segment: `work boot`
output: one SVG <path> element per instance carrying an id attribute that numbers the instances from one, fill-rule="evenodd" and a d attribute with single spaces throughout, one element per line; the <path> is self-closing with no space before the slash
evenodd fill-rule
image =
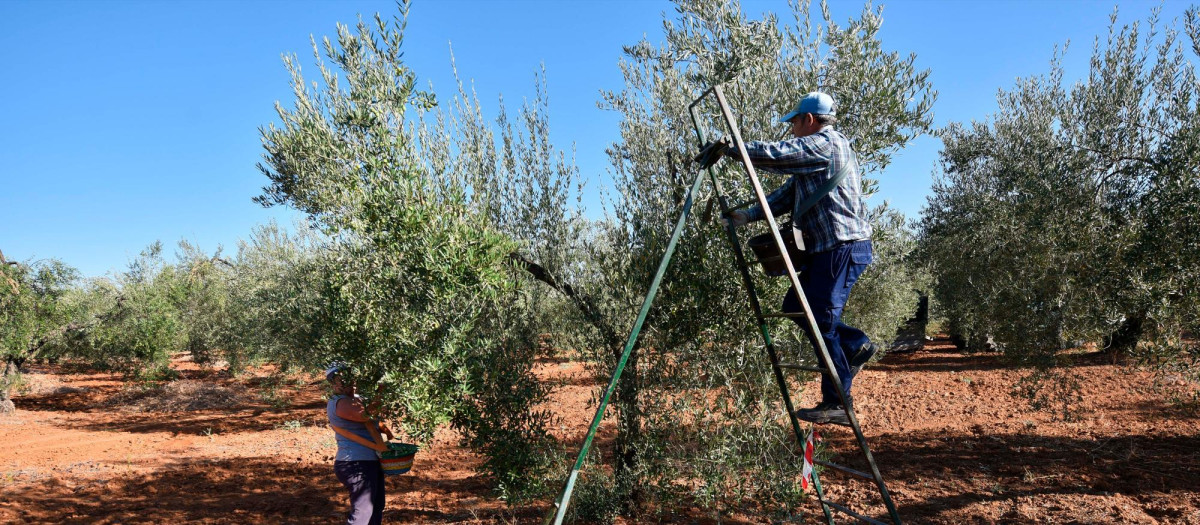
<path id="1" fill-rule="evenodd" d="M 860 372 L 864 365 L 870 361 L 878 353 L 879 346 L 872 342 L 868 342 L 859 348 L 857 352 L 851 357 L 849 362 L 850 366 L 850 376 L 854 377 Z"/>
<path id="2" fill-rule="evenodd" d="M 822 402 L 815 407 L 810 409 L 801 409 L 795 412 L 798 419 L 817 424 L 825 424 L 830 423 L 845 426 L 850 426 L 849 418 L 843 405 L 839 402 Z"/>

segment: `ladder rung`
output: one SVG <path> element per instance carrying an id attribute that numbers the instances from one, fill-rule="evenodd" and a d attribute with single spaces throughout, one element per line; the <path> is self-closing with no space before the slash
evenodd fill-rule
<path id="1" fill-rule="evenodd" d="M 822 373 L 822 374 L 826 373 L 825 369 L 817 367 L 812 366 L 788 363 L 780 363 L 776 365 L 780 368 L 803 370 L 813 372 Z"/>
<path id="2" fill-rule="evenodd" d="M 861 471 L 840 465 L 821 460 L 816 460 L 816 463 L 823 466 L 833 468 L 840 471 L 869 480 L 874 481 L 874 477 L 871 475 Z"/>
<path id="3" fill-rule="evenodd" d="M 763 318 L 794 318 L 805 317 L 805 312 L 793 312 L 791 313 L 775 313 L 763 314 Z"/>
<path id="4" fill-rule="evenodd" d="M 886 523 L 875 519 L 855 512 L 847 508 L 835 503 L 827 501 L 823 501 L 824 504 L 846 514 L 856 518 L 864 522 L 870 523 L 874 525 L 889 525 Z"/>

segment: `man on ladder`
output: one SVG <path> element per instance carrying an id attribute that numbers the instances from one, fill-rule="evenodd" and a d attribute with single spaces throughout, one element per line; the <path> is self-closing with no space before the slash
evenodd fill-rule
<path id="1" fill-rule="evenodd" d="M 779 120 L 790 123 L 793 138 L 777 142 L 748 141 L 745 145 L 750 162 L 757 168 L 790 176 L 787 182 L 766 197 L 773 214 L 792 213 L 790 233 L 802 235 L 807 250 L 801 260 L 793 261 L 800 271 L 799 279 L 848 400 L 854 376 L 876 353 L 878 348 L 863 331 L 840 322 L 843 308 L 857 279 L 872 260 L 871 228 L 866 204 L 861 192 L 861 180 L 856 157 L 846 136 L 834 129 L 836 113 L 832 96 L 813 91 L 802 98 L 795 109 Z M 796 417 L 817 424 L 830 423 L 849 426 L 849 421 L 832 379 L 824 374 L 822 381 L 822 401 L 814 408 L 797 410 Z M 745 210 L 734 210 L 724 220 L 736 227 L 765 218 L 762 207 L 755 205 Z M 799 210 L 801 204 L 835 176 L 843 177 L 832 190 L 807 211 Z M 794 287 L 788 293 L 782 306 L 785 313 L 802 312 Z M 739 158 L 738 150 L 724 140 L 712 145 L 724 151 L 724 155 Z M 792 317 L 797 324 L 807 330 L 809 326 L 799 317 Z M 814 348 L 820 362 L 820 351 Z"/>
<path id="2" fill-rule="evenodd" d="M 705 140 L 696 109 L 708 97 L 714 97 L 731 137 L 706 144 L 694 160 L 706 169 L 696 174 L 661 260 L 592 421 L 561 492 L 545 518 L 545 525 L 561 525 L 565 519 L 571 495 L 607 406 L 631 354 L 683 232 L 706 173 L 716 190 L 732 251 L 748 295 L 795 436 L 801 445 L 807 441 L 798 421 L 802 419 L 815 423 L 837 423 L 850 427 L 871 473 L 816 458 L 813 463 L 875 482 L 892 524 L 899 525 L 901 520 L 855 416 L 849 394 L 852 375 L 873 356 L 877 349 L 864 333 L 841 322 L 842 309 L 856 280 L 871 261 L 871 229 L 860 189 L 861 182 L 856 158 L 846 137 L 832 128 L 835 116 L 833 99 L 828 94 L 810 93 L 782 120 L 792 124 L 793 139 L 776 143 L 744 143 L 721 86 L 717 84 L 706 90 L 688 106 L 699 142 Z M 735 227 L 762 218 L 776 228 L 775 214 L 791 211 L 793 224 L 786 232 L 770 231 L 767 235 L 775 253 L 752 244 L 763 270 L 771 276 L 782 271 L 793 285 L 783 306 L 790 313 L 764 314 Z M 802 318 L 823 367 L 780 362 L 765 319 L 779 317 Z M 756 197 L 732 208 L 711 166 L 732 147 L 739 149 L 739 157 Z M 796 411 L 783 373 L 786 368 L 823 373 L 823 402 L 813 409 Z M 885 523 L 828 499 L 824 495 L 816 471 L 812 471 L 812 482 L 827 522 L 832 525 L 834 509 L 873 525 Z M 756 174 L 755 165 L 791 176 L 787 184 L 767 196 Z M 784 256 L 785 236 L 792 238 L 797 249 L 804 249 L 800 232 L 814 248 L 812 253 Z M 768 209 L 753 207 L 743 212 L 736 211 L 755 203 Z"/>

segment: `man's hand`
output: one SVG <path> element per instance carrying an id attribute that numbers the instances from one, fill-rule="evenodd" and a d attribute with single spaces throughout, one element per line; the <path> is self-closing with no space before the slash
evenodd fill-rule
<path id="1" fill-rule="evenodd" d="M 720 160 L 721 158 L 730 147 L 731 140 L 727 137 L 723 137 L 716 141 L 711 141 L 703 146 L 699 153 L 693 158 L 693 162 L 701 164 L 701 167 L 707 169 Z"/>
<path id="2" fill-rule="evenodd" d="M 746 212 L 742 210 L 736 210 L 724 216 L 721 219 L 723 227 L 738 227 L 746 224 L 749 222 L 749 218 Z"/>

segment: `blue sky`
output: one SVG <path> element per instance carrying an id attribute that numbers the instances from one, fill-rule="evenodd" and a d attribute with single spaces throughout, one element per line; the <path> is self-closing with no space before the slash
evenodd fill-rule
<path id="1" fill-rule="evenodd" d="M 264 209 L 250 201 L 267 180 L 254 168 L 262 152 L 257 128 L 275 120 L 274 101 L 290 104 L 287 73 L 280 60 L 281 53 L 297 53 L 310 66 L 309 35 L 332 35 L 335 21 L 354 22 L 357 14 L 394 13 L 391 1 L 294 2 L 274 1 L 48 1 L 0 0 L 0 49 L 6 50 L 0 87 L 0 248 L 9 259 L 59 257 L 91 277 L 121 268 L 144 247 L 158 239 L 170 246 L 184 237 L 210 250 L 221 244 L 231 251 L 252 226 L 274 218 L 288 223 L 293 215 L 286 209 Z M 600 90 L 620 87 L 620 47 L 642 39 L 660 40 L 663 12 L 672 13 L 673 5 L 658 1 L 515 1 L 417 0 L 410 11 L 405 55 L 423 83 L 432 82 L 437 91 L 450 91 L 449 46 L 452 42 L 460 74 L 470 80 L 493 113 L 500 93 L 513 110 L 533 91 L 534 72 L 546 64 L 552 136 L 562 149 L 575 148 L 577 163 L 594 188 L 608 183 L 605 148 L 617 138 L 617 115 L 596 108 Z M 935 124 L 984 118 L 995 109 L 995 91 L 1012 86 L 1015 78 L 1046 72 L 1054 45 L 1072 41 L 1065 61 L 1069 77 L 1084 74 L 1094 37 L 1105 34 L 1113 2 L 1059 1 L 970 2 L 905 0 L 885 2 L 882 40 L 886 49 L 916 53 L 918 67 L 932 69 L 932 83 L 941 94 L 935 108 Z M 881 196 L 910 217 L 917 217 L 929 191 L 940 142 L 924 137 L 898 155 L 881 179 Z M 1158 2 L 1120 2 L 1120 23 L 1143 19 Z M 787 12 L 786 0 L 742 2 L 744 10 L 756 17 L 765 11 Z M 863 3 L 831 1 L 834 17 L 842 21 L 861 12 Z M 1171 1 L 1162 5 L 1165 20 L 1179 16 L 1189 4 Z"/>

